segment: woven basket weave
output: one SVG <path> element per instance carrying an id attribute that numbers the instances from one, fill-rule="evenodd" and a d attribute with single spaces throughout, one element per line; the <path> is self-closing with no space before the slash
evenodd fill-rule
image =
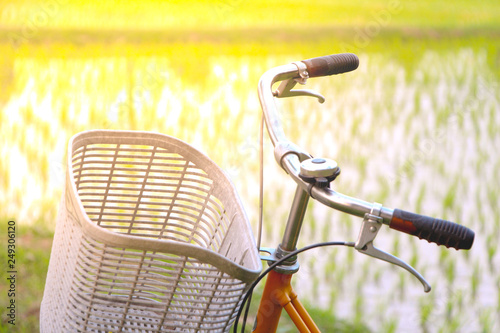
<path id="1" fill-rule="evenodd" d="M 41 332 L 228 332 L 247 287 L 258 275 L 262 267 L 248 221 L 233 185 L 218 166 L 207 157 L 186 143 L 168 136 L 147 132 L 125 131 L 87 131 L 74 136 L 69 144 L 66 188 L 60 206 L 40 316 Z"/>

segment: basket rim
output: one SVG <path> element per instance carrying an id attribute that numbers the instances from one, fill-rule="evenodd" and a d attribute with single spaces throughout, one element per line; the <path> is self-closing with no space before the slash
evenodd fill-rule
<path id="1" fill-rule="evenodd" d="M 174 137 L 159 133 L 144 131 L 110 130 L 88 130 L 74 135 L 70 140 L 68 146 L 67 159 L 65 205 L 67 210 L 79 223 L 84 233 L 98 241 L 110 246 L 121 247 L 130 249 L 171 253 L 175 255 L 192 257 L 204 263 L 211 264 L 223 272 L 246 283 L 252 283 L 262 271 L 262 264 L 256 247 L 249 249 L 255 269 L 249 268 L 241 265 L 210 249 L 200 247 L 192 244 L 169 240 L 159 239 L 146 239 L 142 237 L 112 232 L 95 224 L 89 217 L 78 194 L 74 177 L 72 173 L 72 153 L 75 142 L 95 137 L 106 138 L 117 138 L 133 140 L 133 144 L 144 145 L 149 145 L 155 142 L 165 142 L 166 139 L 195 152 L 198 159 L 200 158 L 225 175 L 225 179 L 227 183 L 234 195 L 247 223 L 244 223 L 248 235 L 251 239 L 252 244 L 256 244 L 254 237 L 249 225 L 247 217 L 240 199 L 233 184 L 224 171 L 202 152 L 183 141 Z"/>

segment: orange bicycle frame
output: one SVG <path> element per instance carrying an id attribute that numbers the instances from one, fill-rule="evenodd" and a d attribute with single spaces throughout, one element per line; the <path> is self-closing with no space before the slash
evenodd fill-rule
<path id="1" fill-rule="evenodd" d="M 283 308 L 286 311 L 297 328 L 300 333 L 319 333 L 320 331 L 304 307 L 300 302 L 291 285 L 292 274 L 287 274 L 271 271 L 268 275 L 257 315 L 256 324 L 253 333 L 272 333 L 276 332 Z"/>

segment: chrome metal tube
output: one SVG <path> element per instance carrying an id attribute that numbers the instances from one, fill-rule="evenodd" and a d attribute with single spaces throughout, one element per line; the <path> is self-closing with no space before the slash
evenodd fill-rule
<path id="1" fill-rule="evenodd" d="M 290 64 L 274 68 L 264 73 L 259 82 L 258 89 L 259 98 L 264 115 L 266 125 L 271 141 L 274 147 L 279 142 L 287 141 L 281 125 L 274 99 L 272 87 L 274 83 L 280 81 L 296 77 L 299 77 L 297 65 Z"/>
<path id="2" fill-rule="evenodd" d="M 283 167 L 299 186 L 310 193 L 311 197 L 329 207 L 355 216 L 364 217 L 364 214 L 370 213 L 373 207 L 373 203 L 371 203 L 345 195 L 328 188 L 320 188 L 306 183 L 299 177 L 300 167 L 300 163 L 296 155 L 290 154 L 283 159 Z M 393 210 L 382 206 L 381 215 L 385 224 L 389 224 L 392 218 Z"/>
<path id="3" fill-rule="evenodd" d="M 292 251 L 296 250 L 296 247 L 301 228 L 307 208 L 309 198 L 309 194 L 305 191 L 299 186 L 297 187 L 288 219 L 285 231 L 281 245 L 281 249 L 287 251 Z"/>
<path id="4" fill-rule="evenodd" d="M 314 186 L 311 190 L 311 196 L 315 199 L 327 206 L 346 213 L 357 216 L 362 217 L 366 214 L 371 212 L 374 206 L 374 204 L 362 200 L 347 196 L 327 188 L 323 190 Z M 382 206 L 380 216 L 385 224 L 389 224 L 392 218 L 393 210 Z"/>

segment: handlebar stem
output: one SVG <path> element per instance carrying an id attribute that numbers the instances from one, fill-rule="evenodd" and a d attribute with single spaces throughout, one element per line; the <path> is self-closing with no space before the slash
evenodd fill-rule
<path id="1" fill-rule="evenodd" d="M 307 209 L 307 205 L 310 197 L 307 191 L 305 191 L 299 185 L 297 187 L 288 219 L 285 231 L 282 242 L 280 246 L 282 250 L 288 251 L 292 251 L 296 250 L 296 246 L 301 228 L 305 215 Z"/>

